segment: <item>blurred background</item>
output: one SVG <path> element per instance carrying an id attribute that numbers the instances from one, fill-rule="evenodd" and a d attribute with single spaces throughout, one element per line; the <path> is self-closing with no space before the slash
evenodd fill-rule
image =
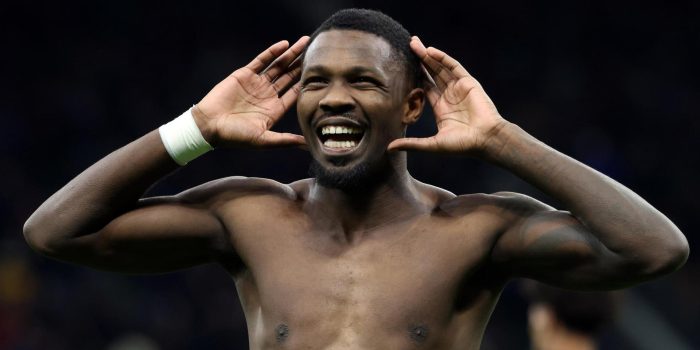
<path id="1" fill-rule="evenodd" d="M 688 237 L 692 249 L 697 241 L 700 156 L 700 114 L 696 105 L 700 102 L 700 1 L 651 2 L 572 1 L 388 2 L 329 0 L 320 2 L 283 0 L 279 1 L 177 2 L 149 3 L 139 1 L 17 2 L 0 5 L 2 52 L 0 56 L 0 114 L 4 126 L 0 130 L 0 349 L 142 349 L 247 349 L 247 333 L 232 279 L 218 266 L 204 266 L 166 275 L 138 276 L 108 273 L 50 260 L 31 251 L 22 238 L 22 224 L 48 196 L 98 159 L 177 116 L 202 97 L 215 84 L 273 42 L 311 33 L 327 16 L 344 7 L 377 8 L 398 20 L 413 34 L 456 57 L 481 82 L 504 116 L 541 140 L 627 185 L 672 219 Z M 612 319 L 597 336 L 602 349 L 700 349 L 700 298 L 699 261 L 692 255 L 684 268 L 661 279 L 620 292 Z M 219 150 L 193 162 L 156 185 L 151 194 L 171 194 L 212 179 L 232 175 L 267 177 L 286 183 L 307 176 L 309 155 L 299 149 L 255 151 Z M 557 205 L 525 183 L 496 167 L 470 159 L 411 153 L 409 167 L 415 178 L 458 193 L 508 191 L 522 192 Z M 507 287 L 487 329 L 483 349 L 530 349 L 528 330 L 528 294 L 517 280 Z M 409 134 L 430 135 L 436 130 L 429 109 Z M 293 109 L 276 129 L 298 131 Z"/>

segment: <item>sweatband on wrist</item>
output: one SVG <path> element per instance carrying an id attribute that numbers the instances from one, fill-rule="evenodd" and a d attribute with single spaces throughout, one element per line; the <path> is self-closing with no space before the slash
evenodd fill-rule
<path id="1" fill-rule="evenodd" d="M 159 127 L 159 133 L 162 141 L 168 153 L 176 163 L 182 166 L 194 159 L 213 149 L 213 148 L 203 137 L 195 121 L 191 111 L 193 107 L 175 119 Z"/>

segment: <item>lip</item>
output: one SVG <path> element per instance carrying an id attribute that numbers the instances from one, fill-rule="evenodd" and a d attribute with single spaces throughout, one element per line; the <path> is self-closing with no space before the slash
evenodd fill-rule
<path id="1" fill-rule="evenodd" d="M 316 141 L 322 154 L 328 157 L 336 158 L 339 157 L 346 157 L 359 152 L 363 149 L 366 143 L 368 129 L 366 124 L 351 118 L 340 116 L 331 116 L 329 117 L 325 117 L 317 122 L 313 128 Z M 341 126 L 358 128 L 364 130 L 363 135 L 359 142 L 355 147 L 346 149 L 338 148 L 331 148 L 326 146 L 321 142 L 321 138 L 319 137 L 320 129 L 326 126 Z"/>
<path id="2" fill-rule="evenodd" d="M 354 119 L 346 117 L 340 116 L 332 116 L 328 117 L 325 117 L 317 122 L 314 127 L 314 131 L 325 126 L 331 125 L 338 126 L 355 127 L 359 128 L 366 129 L 366 125 Z"/>

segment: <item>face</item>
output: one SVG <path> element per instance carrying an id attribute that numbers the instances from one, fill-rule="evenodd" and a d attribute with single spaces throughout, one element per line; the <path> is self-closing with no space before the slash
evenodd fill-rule
<path id="1" fill-rule="evenodd" d="M 349 30 L 333 30 L 320 33 L 306 50 L 301 79 L 302 88 L 297 101 L 297 111 L 300 125 L 315 163 L 312 168 L 318 180 L 332 186 L 341 187 L 346 183 L 361 182 L 369 177 L 375 177 L 390 165 L 391 155 L 385 150 L 391 141 L 403 136 L 406 125 L 416 120 L 422 108 L 422 89 L 411 90 L 402 64 L 396 62 L 390 45 L 382 38 L 369 33 Z"/>

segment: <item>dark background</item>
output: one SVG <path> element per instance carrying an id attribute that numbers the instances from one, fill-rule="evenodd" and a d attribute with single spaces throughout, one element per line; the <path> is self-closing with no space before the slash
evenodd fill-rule
<path id="1" fill-rule="evenodd" d="M 516 2 L 512 1 L 390 3 L 342 0 L 318 2 L 284 1 L 171 2 L 156 4 L 133 1 L 29 2 L 2 5 L 0 71 L 0 158 L 2 181 L 0 200 L 0 349 L 217 349 L 246 348 L 247 334 L 232 280 L 219 267 L 207 266 L 165 275 L 132 276 L 101 272 L 44 258 L 28 249 L 20 231 L 25 220 L 44 200 L 82 170 L 115 149 L 169 121 L 197 101 L 220 80 L 274 42 L 311 33 L 321 21 L 341 7 L 378 8 L 401 22 L 411 33 L 457 58 L 481 82 L 504 116 L 549 145 L 588 164 L 630 187 L 667 215 L 688 237 L 692 249 L 696 244 L 700 124 L 697 104 L 700 100 L 699 2 L 634 2 L 574 1 Z M 673 274 L 625 291 L 618 321 L 602 334 L 602 348 L 650 348 L 649 338 L 664 339 L 665 349 L 700 348 L 700 315 L 698 263 L 692 255 L 687 265 Z M 205 181 L 231 175 L 267 177 L 286 182 L 306 176 L 309 157 L 303 150 L 259 151 L 217 150 L 163 180 L 153 193 L 172 194 Z M 458 193 L 516 190 L 555 204 L 510 174 L 472 159 L 411 153 L 409 166 L 414 177 Z M 486 333 L 483 349 L 527 349 L 526 303 L 516 282 L 506 288 Z M 409 134 L 428 135 L 436 129 L 429 110 Z M 298 131 L 293 110 L 277 128 Z"/>

